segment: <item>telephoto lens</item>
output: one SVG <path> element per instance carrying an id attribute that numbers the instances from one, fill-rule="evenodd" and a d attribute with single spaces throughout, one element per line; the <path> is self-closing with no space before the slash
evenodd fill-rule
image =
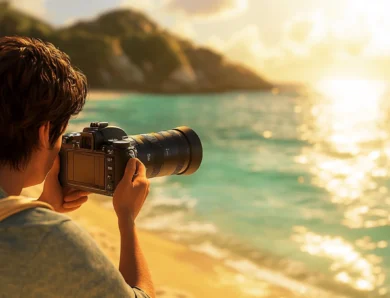
<path id="1" fill-rule="evenodd" d="M 202 161 L 202 157 L 203 153 L 201 141 L 197 134 L 190 128 L 185 126 L 181 126 L 170 130 L 161 131 L 156 133 L 133 135 L 128 136 L 134 145 L 137 151 L 137 158 L 140 159 L 147 169 L 146 176 L 149 178 L 173 175 L 189 175 L 198 170 Z"/>

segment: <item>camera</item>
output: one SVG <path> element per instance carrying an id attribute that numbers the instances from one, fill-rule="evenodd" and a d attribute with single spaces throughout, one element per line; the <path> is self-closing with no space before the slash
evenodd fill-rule
<path id="1" fill-rule="evenodd" d="M 109 126 L 107 122 L 92 122 L 89 127 L 84 128 L 82 132 L 67 133 L 63 135 L 60 156 L 61 167 L 59 178 L 61 185 L 104 195 L 112 196 L 125 171 L 126 165 L 130 158 L 138 158 L 145 165 L 147 178 L 175 175 L 190 175 L 197 171 L 202 161 L 203 150 L 201 142 L 197 134 L 190 127 L 182 126 L 160 132 L 135 135 L 127 135 L 123 129 L 115 126 Z"/>

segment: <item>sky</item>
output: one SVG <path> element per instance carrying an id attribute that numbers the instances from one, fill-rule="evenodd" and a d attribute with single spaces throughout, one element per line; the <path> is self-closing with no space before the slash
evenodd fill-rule
<path id="1" fill-rule="evenodd" d="M 208 46 L 224 54 L 232 61 L 242 63 L 270 80 L 280 82 L 316 82 L 324 79 L 337 77 L 351 79 L 362 79 L 389 80 L 390 76 L 390 18 L 386 15 L 390 10 L 390 1 L 386 0 L 228 0 L 97 0 L 90 1 L 70 0 L 12 0 L 14 6 L 40 17 L 57 26 L 69 24 L 79 19 L 90 19 L 109 9 L 127 7 L 143 11 L 162 26 L 184 37 L 189 38 L 199 45 Z"/>

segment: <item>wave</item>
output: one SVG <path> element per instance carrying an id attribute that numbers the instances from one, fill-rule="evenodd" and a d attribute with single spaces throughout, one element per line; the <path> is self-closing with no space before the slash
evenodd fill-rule
<path id="1" fill-rule="evenodd" d="M 179 198 L 181 199 L 161 195 L 161 189 L 157 189 L 153 191 L 156 192 L 160 192 L 160 194 L 154 194 L 155 197 L 148 202 L 147 207 L 149 208 L 166 207 L 177 208 L 192 209 L 196 206 L 197 202 L 197 200 L 192 198 L 186 197 L 188 198 Z"/>
<path id="2" fill-rule="evenodd" d="M 221 262 L 242 276 L 242 288 L 248 290 L 251 286 L 253 297 L 257 297 L 255 285 L 265 281 L 269 283 L 289 290 L 303 297 L 328 298 L 354 298 L 367 297 L 367 292 L 360 292 L 346 285 L 336 282 L 333 277 L 309 270 L 304 263 L 279 256 L 271 252 L 261 251 L 258 247 L 254 247 L 242 242 L 232 235 L 224 235 L 215 223 L 208 221 L 204 221 L 195 216 L 194 209 L 197 204 L 197 199 L 189 197 L 179 198 L 165 194 L 164 187 L 158 188 L 146 205 L 141 217 L 137 221 L 137 225 L 142 229 L 154 232 L 174 241 L 179 241 L 187 246 L 193 251 L 204 254 Z M 178 190 L 181 186 L 176 186 Z"/>
<path id="3" fill-rule="evenodd" d="M 246 288 L 251 285 L 254 293 L 256 289 L 252 286 L 264 281 L 268 283 L 291 291 L 300 297 L 331 298 L 359 298 L 368 297 L 366 292 L 360 292 L 348 286 L 336 282 L 329 277 L 318 272 L 314 272 L 307 269 L 305 265 L 299 262 L 280 257 L 271 253 L 259 252 L 259 248 L 249 248 L 244 244 L 230 241 L 214 235 L 213 237 L 208 237 L 205 241 L 192 245 L 190 241 L 185 242 L 191 250 L 201 253 L 220 261 L 227 267 L 232 269 L 242 275 L 242 288 Z"/>
<path id="4" fill-rule="evenodd" d="M 168 233 L 176 239 L 181 238 L 192 238 L 195 234 L 196 236 L 205 235 L 216 234 L 219 230 L 216 225 L 210 222 L 206 222 L 192 221 L 186 222 L 185 220 L 188 215 L 184 212 L 177 212 L 153 217 L 142 218 L 137 225 L 141 228 L 146 229 L 152 231 L 157 231 L 161 232 Z"/>
<path id="5" fill-rule="evenodd" d="M 201 253 L 218 260 L 222 260 L 225 266 L 234 270 L 242 275 L 241 282 L 245 288 L 247 293 L 256 295 L 258 288 L 252 285 L 258 285 L 259 281 L 266 282 L 270 284 L 284 288 L 302 296 L 321 298 L 326 298 L 330 297 L 335 298 L 341 298 L 345 297 L 309 285 L 289 278 L 280 273 L 269 269 L 263 268 L 248 259 L 233 257 L 228 249 L 222 249 L 216 246 L 211 242 L 207 241 L 197 245 L 189 245 L 189 248 L 194 251 Z"/>
<path id="6" fill-rule="evenodd" d="M 235 142 L 237 146 L 242 146 L 247 141 L 251 142 L 255 141 L 259 144 L 265 144 L 281 146 L 301 147 L 310 145 L 309 141 L 296 138 L 284 137 L 275 137 L 267 138 L 263 136 L 263 132 L 259 132 L 247 131 L 232 129 L 231 131 L 227 131 L 221 130 L 217 132 L 202 134 L 202 142 L 209 144 L 220 144 L 224 142 L 228 143 Z M 238 142 L 245 142 L 243 143 L 236 143 Z"/>
<path id="7" fill-rule="evenodd" d="M 178 241 L 188 246 L 191 250 L 204 254 L 221 262 L 241 276 L 241 288 L 246 289 L 249 296 L 258 297 L 256 285 L 266 282 L 295 292 L 301 297 L 330 298 L 353 298 L 368 297 L 367 294 L 374 294 L 374 292 L 364 292 L 356 290 L 346 284 L 342 284 L 336 281 L 333 276 L 311 271 L 303 262 L 292 260 L 261 249 L 239 240 L 237 236 L 224 234 L 218 225 L 213 222 L 204 220 L 195 212 L 198 204 L 198 199 L 187 195 L 183 186 L 177 182 L 172 183 L 163 178 L 158 180 L 153 180 L 155 184 L 149 197 L 137 221 L 137 226 L 141 228 L 161 235 L 174 241 Z M 112 200 L 102 200 L 103 207 L 112 208 Z M 271 176 L 282 174 L 277 171 L 263 173 Z M 289 173 L 287 177 L 296 175 Z"/>
<path id="8" fill-rule="evenodd" d="M 331 298 L 346 298 L 346 296 L 339 295 L 334 293 L 330 291 L 324 290 L 289 278 L 278 272 L 263 268 L 248 260 L 243 259 L 234 261 L 230 260 L 225 261 L 225 265 L 236 270 L 241 273 L 251 277 L 251 278 L 267 282 L 271 284 L 285 288 L 294 292 L 302 297 Z"/>
<path id="9" fill-rule="evenodd" d="M 157 233 L 174 241 L 178 241 L 186 245 L 192 250 L 209 256 L 217 260 L 233 270 L 240 275 L 240 288 L 247 290 L 248 296 L 259 297 L 256 293 L 260 290 L 258 286 L 263 281 L 282 287 L 297 293 L 299 297 L 334 298 L 358 298 L 377 297 L 375 291 L 365 292 L 356 290 L 347 284 L 338 283 L 332 274 L 326 275 L 308 268 L 304 263 L 289 259 L 239 240 L 236 236 L 223 234 L 222 229 L 215 222 L 203 220 L 196 212 L 196 208 L 200 202 L 196 197 L 187 196 L 185 187 L 180 182 L 173 182 L 165 177 L 154 179 L 151 193 L 137 221 L 137 226 L 143 229 Z M 281 179 L 285 182 L 294 181 L 305 173 L 297 171 L 288 172 L 268 169 L 259 171 L 259 175 L 267 177 L 272 180 Z M 307 206 L 307 201 L 301 204 L 299 200 L 292 205 Z M 306 214 L 313 217 L 311 208 Z M 258 201 L 253 207 L 262 207 Z M 111 200 L 106 206 L 112 208 Z M 323 213 L 316 216 L 322 217 Z M 322 210 L 321 205 L 317 208 Z M 313 189 L 307 193 L 312 193 Z"/>

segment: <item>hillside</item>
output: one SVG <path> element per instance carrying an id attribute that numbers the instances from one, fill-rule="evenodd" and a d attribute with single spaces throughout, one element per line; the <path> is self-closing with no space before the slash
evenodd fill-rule
<path id="1" fill-rule="evenodd" d="M 179 38 L 158 25 L 142 13 L 127 9 L 113 10 L 102 14 L 92 21 L 80 21 L 70 26 L 57 29 L 45 22 L 25 14 L 12 8 L 6 2 L 0 2 L 0 36 L 13 35 L 35 37 L 51 42 L 70 56 L 74 65 L 81 69 L 87 76 L 90 87 L 104 89 L 136 90 L 146 92 L 177 93 L 219 92 L 237 90 L 259 90 L 272 88 L 271 84 L 252 71 L 238 64 L 231 62 L 222 55 L 208 48 L 196 46 L 192 42 Z"/>

